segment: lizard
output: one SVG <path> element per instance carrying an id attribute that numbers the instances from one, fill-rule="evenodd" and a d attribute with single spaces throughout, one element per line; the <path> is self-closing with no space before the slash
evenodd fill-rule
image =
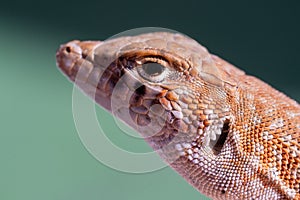
<path id="1" fill-rule="evenodd" d="M 94 99 L 97 104 L 111 112 L 123 121 L 138 131 L 152 148 L 157 151 L 163 159 L 189 183 L 201 193 L 212 199 L 218 200 L 229 199 L 300 199 L 300 107 L 298 103 L 259 79 L 246 73 L 218 56 L 212 54 L 204 47 L 193 39 L 178 33 L 158 32 L 154 32 L 122 37 L 103 41 L 84 41 L 74 40 L 60 46 L 56 54 L 58 68 L 86 94 Z"/>

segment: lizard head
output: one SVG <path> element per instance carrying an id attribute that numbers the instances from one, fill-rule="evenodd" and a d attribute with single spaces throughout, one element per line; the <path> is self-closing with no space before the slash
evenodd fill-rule
<path id="1" fill-rule="evenodd" d="M 225 61 L 216 56 L 211 55 L 205 48 L 192 39 L 179 34 L 165 33 L 150 33 L 136 36 L 118 38 L 102 42 L 87 42 L 73 41 L 61 46 L 57 53 L 57 64 L 64 74 L 100 105 L 108 110 L 143 135 L 148 143 L 156 150 L 161 150 L 161 156 L 169 162 L 171 166 L 181 174 L 193 185 L 210 196 L 214 193 L 220 194 L 225 192 L 224 188 L 212 191 L 208 190 L 206 184 L 215 178 L 214 174 L 219 166 L 210 164 L 218 160 L 225 155 L 231 154 L 234 148 L 232 138 L 228 137 L 232 118 L 230 105 L 231 97 L 235 95 L 238 76 L 244 74 Z M 201 182 L 193 182 L 192 175 L 188 171 L 194 169 L 188 166 L 197 166 L 201 172 Z M 231 145 L 226 145 L 227 141 L 231 141 Z"/>

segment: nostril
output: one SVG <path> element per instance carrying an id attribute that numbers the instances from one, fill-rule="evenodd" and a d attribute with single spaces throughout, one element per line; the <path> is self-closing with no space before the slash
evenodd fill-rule
<path id="1" fill-rule="evenodd" d="M 68 45 L 65 50 L 66 50 L 67 53 L 70 53 L 71 51 L 71 49 Z"/>

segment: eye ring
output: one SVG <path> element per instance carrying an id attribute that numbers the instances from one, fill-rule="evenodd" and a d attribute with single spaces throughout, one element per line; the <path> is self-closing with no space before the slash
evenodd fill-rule
<path id="1" fill-rule="evenodd" d="M 152 62 L 147 62 L 137 67 L 137 71 L 140 76 L 141 76 L 145 79 L 150 81 L 153 82 L 157 83 L 158 82 L 162 82 L 165 78 L 168 72 L 168 68 L 158 63 Z"/>

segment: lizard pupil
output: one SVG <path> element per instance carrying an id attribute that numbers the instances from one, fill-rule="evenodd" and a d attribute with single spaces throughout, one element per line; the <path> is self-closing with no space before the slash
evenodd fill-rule
<path id="1" fill-rule="evenodd" d="M 164 70 L 164 67 L 161 65 L 157 63 L 145 63 L 142 67 L 145 73 L 149 75 L 150 76 L 157 76 L 161 74 Z"/>

